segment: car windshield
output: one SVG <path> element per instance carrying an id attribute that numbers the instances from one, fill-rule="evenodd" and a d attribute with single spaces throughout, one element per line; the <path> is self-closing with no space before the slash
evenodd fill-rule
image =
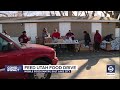
<path id="1" fill-rule="evenodd" d="M 22 47 L 22 45 L 16 41 L 11 37 L 2 33 L 2 34 L 11 40 L 20 47 Z"/>

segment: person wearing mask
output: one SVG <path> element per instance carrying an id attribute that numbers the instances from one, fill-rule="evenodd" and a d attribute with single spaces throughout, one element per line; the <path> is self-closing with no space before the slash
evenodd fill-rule
<path id="1" fill-rule="evenodd" d="M 69 30 L 69 31 L 66 35 L 66 37 L 67 39 L 72 38 L 73 41 L 74 39 L 74 32 L 73 34 L 71 30 Z"/>
<path id="2" fill-rule="evenodd" d="M 84 33 L 84 36 L 85 46 L 89 46 L 89 44 L 91 41 L 89 33 L 87 33 L 87 31 L 82 32 Z"/>
<path id="3" fill-rule="evenodd" d="M 28 43 L 29 40 L 30 42 L 30 38 L 28 38 L 27 34 L 26 36 L 26 31 L 23 31 L 22 34 L 18 39 L 21 44 L 24 43 Z"/>
<path id="4" fill-rule="evenodd" d="M 108 41 L 108 42 L 114 39 L 112 38 L 113 34 L 110 34 L 106 36 L 102 39 L 107 41 Z"/>
<path id="5" fill-rule="evenodd" d="M 97 29 L 96 32 L 94 36 L 94 47 L 95 51 L 99 52 L 100 48 L 100 44 L 102 40 L 101 36 L 98 31 Z"/>
<path id="6" fill-rule="evenodd" d="M 59 39 L 60 39 L 60 33 L 56 30 L 58 29 L 55 29 L 51 36 L 54 40 L 54 38 Z"/>

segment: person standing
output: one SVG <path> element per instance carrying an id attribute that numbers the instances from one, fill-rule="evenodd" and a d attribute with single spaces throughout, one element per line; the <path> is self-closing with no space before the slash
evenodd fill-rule
<path id="1" fill-rule="evenodd" d="M 18 39 L 21 44 L 24 43 L 28 43 L 29 40 L 30 42 L 30 38 L 28 38 L 27 34 L 26 36 L 26 31 L 23 31 L 22 34 Z"/>
<path id="2" fill-rule="evenodd" d="M 94 36 L 94 47 L 95 51 L 99 52 L 100 48 L 100 44 L 102 40 L 101 35 L 100 35 L 98 30 L 96 30 L 96 32 Z"/>
<path id="3" fill-rule="evenodd" d="M 48 37 L 48 33 L 47 28 L 44 28 L 42 34 L 42 42 L 43 40 L 42 44 L 44 44 L 45 38 L 46 37 Z"/>
<path id="4" fill-rule="evenodd" d="M 89 46 L 89 44 L 91 41 L 89 33 L 87 33 L 87 31 L 82 32 L 84 33 L 84 36 L 85 46 Z"/>

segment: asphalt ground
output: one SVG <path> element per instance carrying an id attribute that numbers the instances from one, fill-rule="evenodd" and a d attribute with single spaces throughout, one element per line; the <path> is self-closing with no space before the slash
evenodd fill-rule
<path id="1" fill-rule="evenodd" d="M 99 52 L 84 51 L 78 52 L 70 52 L 66 51 L 60 52 L 57 53 L 57 56 L 59 59 L 58 65 L 78 65 L 78 70 L 75 70 L 70 73 L 53 73 L 51 77 L 51 79 L 120 79 L 120 55 L 119 51 L 104 51 L 102 50 Z M 112 74 L 108 75 L 106 69 L 107 71 L 107 65 L 115 65 L 115 73 L 111 75 Z"/>

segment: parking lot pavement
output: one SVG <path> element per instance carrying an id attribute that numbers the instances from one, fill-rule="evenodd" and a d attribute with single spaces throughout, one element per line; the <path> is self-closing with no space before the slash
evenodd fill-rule
<path id="1" fill-rule="evenodd" d="M 70 73 L 60 73 L 52 74 L 51 80 L 52 79 L 120 79 L 120 56 L 119 52 L 108 52 L 102 51 L 98 53 L 90 52 L 92 53 L 86 52 L 81 52 L 73 54 L 74 53 L 65 53 L 61 55 L 60 53 L 58 57 L 60 60 L 58 64 L 61 65 L 78 65 L 78 70 L 74 71 L 73 71 Z M 109 65 L 115 65 L 115 75 L 107 75 L 106 70 L 107 65 L 111 64 Z"/>

